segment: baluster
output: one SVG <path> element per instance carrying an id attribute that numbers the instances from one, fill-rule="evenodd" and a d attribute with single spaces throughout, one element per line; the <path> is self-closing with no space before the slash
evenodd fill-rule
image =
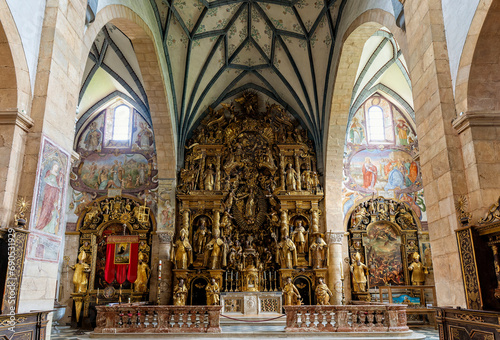
<path id="1" fill-rule="evenodd" d="M 140 318 L 141 314 L 139 310 L 138 310 L 136 314 L 136 328 L 141 328 L 141 322 Z"/>
<path id="2" fill-rule="evenodd" d="M 182 321 L 183 323 L 181 327 L 184 328 L 190 327 L 188 326 L 189 314 L 189 310 L 185 310 L 182 315 Z"/>
<path id="3" fill-rule="evenodd" d="M 190 327 L 195 328 L 199 327 L 198 326 L 196 322 L 198 312 L 195 308 L 195 310 L 192 310 L 190 316 L 190 320 L 191 324 Z"/>
<path id="4" fill-rule="evenodd" d="M 179 312 L 174 310 L 172 315 L 173 319 L 173 323 L 172 328 L 180 328 L 179 321 L 179 316 L 180 318 Z"/>
<path id="5" fill-rule="evenodd" d="M 323 324 L 325 317 L 325 311 L 321 309 L 318 309 L 317 312 L 317 320 L 318 322 L 317 327 L 319 330 L 323 330 L 325 327 L 325 325 Z"/>
<path id="6" fill-rule="evenodd" d="M 150 324 L 149 321 L 149 316 L 147 311 L 146 310 L 144 320 L 144 324 L 145 328 L 148 328 Z"/>
<path id="7" fill-rule="evenodd" d="M 124 313 L 122 312 L 119 313 L 119 318 L 118 325 L 121 329 L 122 328 L 124 324 L 123 319 Z"/>
<path id="8" fill-rule="evenodd" d="M 360 311 L 359 314 L 359 322 L 361 327 L 364 327 L 366 323 L 366 320 L 367 312 L 363 311 Z"/>
<path id="9" fill-rule="evenodd" d="M 132 318 L 133 314 L 129 311 L 128 310 L 127 315 L 128 317 L 126 325 L 127 325 L 126 327 L 130 328 L 132 325 Z"/>
<path id="10" fill-rule="evenodd" d="M 314 328 L 316 325 L 316 314 L 314 309 L 309 309 L 309 323 L 308 327 L 310 328 Z"/>
<path id="11" fill-rule="evenodd" d="M 374 328 L 374 322 L 373 324 L 374 318 L 374 311 L 368 311 L 367 313 L 368 327 L 372 328 L 373 326 Z"/>

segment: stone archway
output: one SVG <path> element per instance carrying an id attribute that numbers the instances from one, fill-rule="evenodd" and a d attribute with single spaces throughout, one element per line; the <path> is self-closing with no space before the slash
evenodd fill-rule
<path id="1" fill-rule="evenodd" d="M 111 23 L 121 30 L 131 41 L 135 51 L 143 79 L 144 86 L 148 99 L 157 148 L 158 174 L 159 179 L 176 179 L 176 138 L 175 129 L 167 100 L 166 75 L 162 71 L 166 62 L 160 48 L 161 43 L 148 26 L 137 14 L 127 7 L 120 5 L 110 5 L 99 11 L 95 20 L 87 31 L 84 37 L 85 47 L 82 52 L 81 61 L 82 59 L 80 74 L 84 72 L 85 62 L 93 42 L 99 32 L 105 24 Z"/>

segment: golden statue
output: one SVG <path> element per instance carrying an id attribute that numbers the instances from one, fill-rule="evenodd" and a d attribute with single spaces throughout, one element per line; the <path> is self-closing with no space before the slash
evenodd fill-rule
<path id="1" fill-rule="evenodd" d="M 316 301 L 317 301 L 317 305 L 330 305 L 330 297 L 334 295 L 332 293 L 328 287 L 324 282 L 323 278 L 319 278 L 317 287 L 316 287 L 315 291 Z"/>
<path id="2" fill-rule="evenodd" d="M 213 170 L 213 164 L 210 163 L 205 171 L 203 181 L 204 186 L 204 190 L 212 190 L 214 189 L 215 179 L 216 172 Z"/>
<path id="3" fill-rule="evenodd" d="M 309 265 L 315 269 L 322 268 L 327 268 L 328 264 L 328 255 L 329 253 L 328 246 L 324 240 L 322 239 L 321 235 L 318 234 L 315 239 L 311 244 L 309 248 Z"/>
<path id="4" fill-rule="evenodd" d="M 215 278 L 211 278 L 211 283 L 207 284 L 206 289 L 205 287 L 206 293 L 207 306 L 208 305 L 219 305 L 220 297 L 220 291 L 219 286 L 216 281 Z"/>
<path id="5" fill-rule="evenodd" d="M 361 262 L 361 256 L 358 251 L 355 256 L 355 260 L 351 266 L 351 271 L 353 278 L 353 286 L 354 292 L 366 292 L 367 279 L 368 271 L 368 267 Z"/>
<path id="6" fill-rule="evenodd" d="M 219 269 L 223 266 L 226 267 L 227 249 L 226 245 L 221 237 L 220 239 L 220 233 L 217 229 L 214 233 L 214 238 L 207 244 L 205 248 L 204 261 L 204 266 L 210 269 Z"/>
<path id="7" fill-rule="evenodd" d="M 192 248 L 187 238 L 188 232 L 186 229 L 181 229 L 179 239 L 175 243 L 172 248 L 172 252 L 171 257 L 172 261 L 174 264 L 175 269 L 187 269 L 189 265 L 193 263 Z"/>
<path id="8" fill-rule="evenodd" d="M 307 247 L 308 235 L 306 230 L 303 225 L 302 226 L 303 222 L 301 219 L 297 219 L 296 226 L 292 234 L 292 238 L 297 250 L 297 254 L 302 254 L 306 252 Z"/>
<path id="9" fill-rule="evenodd" d="M 149 279 L 150 273 L 150 269 L 148 265 L 145 261 L 145 257 L 144 253 L 140 252 L 138 257 L 139 263 L 138 261 L 137 276 L 136 280 L 134 283 L 134 292 L 141 293 L 145 293 L 147 290 L 147 284 Z"/>
<path id="10" fill-rule="evenodd" d="M 301 296 L 298 290 L 294 284 L 293 285 L 291 277 L 287 277 L 286 282 L 287 282 L 283 288 L 282 292 L 283 292 L 284 305 L 301 305 Z"/>
<path id="11" fill-rule="evenodd" d="M 188 292 L 188 290 L 184 283 L 184 279 L 179 277 L 178 281 L 178 285 L 174 287 L 173 293 L 173 297 L 174 305 L 179 306 L 184 306 L 186 303 Z"/>
<path id="12" fill-rule="evenodd" d="M 277 253 L 278 251 L 277 257 L 279 261 L 281 268 L 292 268 L 296 265 L 297 261 L 297 254 L 295 245 L 289 237 L 285 235 L 280 243 L 279 242 Z"/>
<path id="13" fill-rule="evenodd" d="M 194 244 L 194 252 L 197 254 L 202 254 L 205 247 L 207 238 L 209 232 L 206 225 L 206 217 L 201 217 L 198 223 L 198 228 L 195 233 L 193 238 Z"/>
<path id="14" fill-rule="evenodd" d="M 297 190 L 298 175 L 290 162 L 287 167 L 287 169 L 285 173 L 286 183 L 286 187 L 287 191 L 293 191 Z"/>
<path id="15" fill-rule="evenodd" d="M 308 169 L 307 169 L 302 172 L 301 177 L 302 189 L 304 189 L 308 191 L 312 191 L 313 187 L 313 182 L 312 173 L 313 172 Z"/>
<path id="16" fill-rule="evenodd" d="M 86 293 L 87 289 L 88 282 L 88 278 L 87 276 L 90 271 L 90 266 L 84 261 L 87 257 L 86 253 L 82 250 L 78 256 L 78 262 L 73 266 L 69 267 L 74 270 L 73 282 L 75 287 L 74 292 L 77 293 Z"/>
<path id="17" fill-rule="evenodd" d="M 427 268 L 426 268 L 420 260 L 420 256 L 417 251 L 412 256 L 414 261 L 409 265 L 408 270 L 412 272 L 412 276 L 411 280 L 413 285 L 423 285 L 425 281 L 425 277 L 428 272 Z"/>

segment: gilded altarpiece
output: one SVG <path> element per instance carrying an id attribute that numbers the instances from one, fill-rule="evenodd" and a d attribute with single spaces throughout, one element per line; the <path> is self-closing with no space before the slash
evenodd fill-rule
<path id="1" fill-rule="evenodd" d="M 80 236 L 78 254 L 85 253 L 84 260 L 88 267 L 88 285 L 85 292 L 71 294 L 77 310 L 83 306 L 83 316 L 88 318 L 90 305 L 95 305 L 121 301 L 125 302 L 148 301 L 150 291 L 148 282 L 145 284 L 146 290 L 137 288 L 137 281 L 134 285 L 127 280 L 120 286 L 116 281 L 108 284 L 105 279 L 105 273 L 107 238 L 112 235 L 139 235 L 138 257 L 150 270 L 152 261 L 152 236 L 156 229 L 156 222 L 154 216 L 145 205 L 143 201 L 131 195 L 122 195 L 113 197 L 105 196 L 94 201 L 83 211 L 78 220 L 77 226 Z"/>
<path id="2" fill-rule="evenodd" d="M 376 293 L 377 286 L 394 285 L 412 285 L 411 263 L 415 262 L 415 253 L 419 254 L 419 260 L 427 274 L 432 270 L 432 263 L 425 252 L 428 241 L 428 233 L 422 231 L 419 219 L 406 202 L 380 197 L 374 197 L 363 202 L 355 207 L 348 222 L 349 242 L 349 251 L 352 276 L 352 294 L 355 299 L 367 300 L 371 298 L 370 293 Z M 362 284 L 356 284 L 356 280 L 361 280 L 358 276 L 362 275 L 355 271 L 358 256 L 360 267 L 365 268 L 363 272 L 365 277 L 360 278 L 367 280 Z M 427 282 L 432 282 L 432 275 L 427 275 Z"/>
<path id="3" fill-rule="evenodd" d="M 257 95 L 253 93 L 244 93 L 235 103 L 225 104 L 217 111 L 211 110 L 193 133 L 186 145 L 185 166 L 180 170 L 177 191 L 179 223 L 173 245 L 174 281 L 181 277 L 185 279 L 191 295 L 187 302 L 194 304 L 205 302 L 194 298 L 210 278 L 216 278 L 222 292 L 259 292 L 280 291 L 285 278 L 290 277 L 308 285 L 303 291 L 312 291 L 318 276 L 325 277 L 328 257 L 323 228 L 320 221 L 323 192 L 316 166 L 316 156 L 313 143 L 307 136 L 306 130 L 281 107 L 275 104 L 268 104 L 264 111 L 259 111 Z M 305 300 L 312 300 L 313 296 L 307 296 Z"/>

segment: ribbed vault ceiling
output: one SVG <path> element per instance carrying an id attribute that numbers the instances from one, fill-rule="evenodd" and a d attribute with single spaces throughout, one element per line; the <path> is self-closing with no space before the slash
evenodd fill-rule
<path id="1" fill-rule="evenodd" d="M 269 0 L 265 1 L 247 0 L 150 0 L 156 13 L 158 26 L 162 32 L 165 54 L 167 59 L 170 86 L 179 142 L 183 143 L 209 106 L 215 107 L 223 101 L 246 89 L 251 89 L 261 92 L 267 100 L 276 101 L 285 107 L 302 122 L 320 149 L 326 114 L 329 110 L 332 57 L 338 23 L 345 0 Z"/>

